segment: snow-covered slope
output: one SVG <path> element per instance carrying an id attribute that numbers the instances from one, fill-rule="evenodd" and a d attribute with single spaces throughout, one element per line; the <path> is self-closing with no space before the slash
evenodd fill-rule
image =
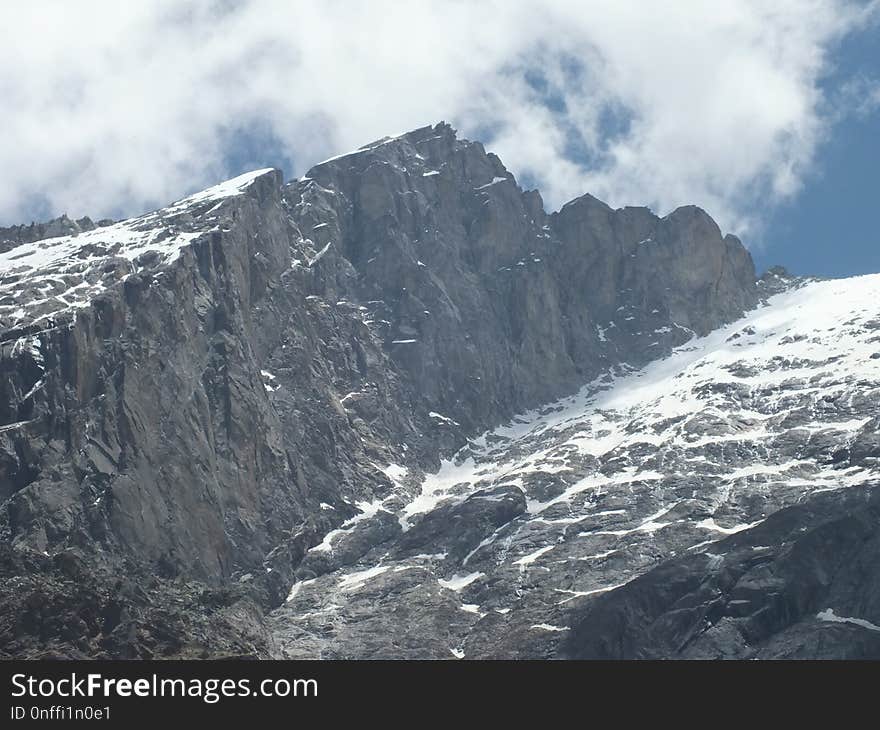
<path id="1" fill-rule="evenodd" d="M 247 173 L 183 199 L 155 212 L 77 234 L 25 243 L 0 254 L 0 329 L 33 324 L 69 309 L 85 306 L 109 287 L 134 273 L 172 263 L 180 254 L 181 249 L 200 237 L 221 228 L 220 209 L 225 199 L 243 193 L 254 180 L 273 171 L 264 169 Z"/>
<path id="2" fill-rule="evenodd" d="M 475 440 L 411 492 L 401 471 L 391 468 L 399 489 L 332 534 L 307 557 L 308 580 L 295 584 L 287 606 L 276 613 L 276 631 L 288 656 L 547 656 L 569 627 L 569 614 L 589 597 L 618 587 L 666 559 L 693 551 L 711 553 L 714 541 L 763 522 L 770 514 L 813 493 L 864 484 L 880 476 L 880 464 L 867 445 L 877 438 L 880 392 L 880 274 L 849 279 L 806 282 L 777 295 L 739 321 L 676 349 L 671 356 L 638 370 L 610 372 L 574 396 L 521 417 Z M 333 554 L 351 554 L 350 545 L 376 532 L 379 523 L 386 538 L 349 568 L 333 562 Z M 438 640 L 421 644 L 414 637 L 429 634 L 419 623 L 428 620 L 446 622 Z M 396 520 L 401 532 L 389 541 L 386 524 Z"/>

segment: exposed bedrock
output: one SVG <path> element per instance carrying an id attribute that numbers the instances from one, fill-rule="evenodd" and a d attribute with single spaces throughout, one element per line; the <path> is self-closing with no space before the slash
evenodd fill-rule
<path id="1" fill-rule="evenodd" d="M 0 566 L 5 625 L 0 631 L 0 651 L 13 655 L 269 655 L 271 642 L 260 624 L 261 613 L 281 603 L 295 580 L 356 562 L 379 544 L 405 555 L 442 543 L 443 550 L 465 554 L 525 508 L 521 490 L 480 493 L 403 528 L 396 516 L 420 490 L 421 477 L 485 429 L 571 392 L 605 371 L 645 364 L 755 307 L 760 295 L 749 253 L 697 207 L 684 207 L 661 219 L 645 208 L 613 209 L 586 195 L 547 215 L 537 191 L 522 191 L 497 157 L 440 123 L 328 161 L 286 186 L 275 169 L 241 177 L 152 213 L 120 223 L 60 220 L 44 227 L 4 229 L 0 268 L 0 536 L 6 556 Z M 312 550 L 331 532 L 360 519 L 369 507 L 369 518 L 325 556 Z M 92 603 L 115 615 L 114 601 L 125 605 L 123 619 L 84 618 Z M 170 636 L 159 636 L 156 610 L 169 616 Z M 242 640 L 216 642 L 216 632 L 240 631 Z M 114 598 L 108 575 L 125 583 Z M 71 593 L 70 570 L 84 573 Z M 450 520 L 465 527 L 449 534 Z"/>

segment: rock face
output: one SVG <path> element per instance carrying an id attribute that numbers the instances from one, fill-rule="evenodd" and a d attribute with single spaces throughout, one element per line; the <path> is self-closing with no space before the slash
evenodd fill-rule
<path id="1" fill-rule="evenodd" d="M 619 589 L 596 599 L 581 615 L 563 646 L 563 656 L 580 658 L 791 659 L 876 659 L 880 654 L 880 573 L 876 568 L 880 552 L 880 486 L 820 495 L 772 514 L 761 526 L 716 542 L 711 549 L 667 562 Z"/>
<path id="2" fill-rule="evenodd" d="M 285 195 L 305 236 L 348 274 L 320 293 L 327 296 L 354 295 L 368 307 L 368 317 L 389 353 L 424 401 L 472 432 L 571 391 L 616 362 L 644 363 L 695 333 L 703 334 L 757 304 L 751 257 L 736 238 L 725 237 L 707 214 L 695 207 L 680 208 L 662 220 L 643 207 L 614 210 L 588 195 L 566 204 L 558 214 L 546 215 L 537 191 L 523 192 L 498 158 L 476 143 L 458 140 L 450 126 L 442 124 L 369 145 L 364 150 L 322 163 L 288 187 Z"/>
<path id="3" fill-rule="evenodd" d="M 814 490 L 863 483 L 877 468 L 876 371 L 849 367 L 841 332 L 859 343 L 859 359 L 874 345 L 864 311 L 834 311 L 833 326 L 801 332 L 785 325 L 801 292 L 843 301 L 776 272 L 757 282 L 748 252 L 698 208 L 684 207 L 661 219 L 643 207 L 615 210 L 587 195 L 548 215 L 536 191 L 522 191 L 498 158 L 439 123 L 316 165 L 305 177 L 285 185 L 275 169 L 244 175 L 140 218 L 99 226 L 66 220 L 40 227 L 3 229 L 0 273 L 0 654 L 8 656 L 546 657 L 598 653 L 586 639 L 594 612 L 633 579 L 646 581 L 670 559 L 785 508 Z M 815 609 L 878 624 L 880 617 L 837 603 Z M 771 318 L 731 324 L 769 296 Z M 664 634 L 645 644 L 645 655 L 674 655 Z M 862 624 L 823 621 L 821 627 L 844 633 Z M 819 339 L 828 352 L 793 351 Z M 686 571 L 705 569 L 700 557 Z"/>

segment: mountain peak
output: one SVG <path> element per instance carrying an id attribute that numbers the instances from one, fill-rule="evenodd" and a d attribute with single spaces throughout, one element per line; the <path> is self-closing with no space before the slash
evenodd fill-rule
<path id="1" fill-rule="evenodd" d="M 631 636 L 606 618 L 645 576 L 645 602 L 663 615 L 649 630 L 688 623 L 688 636 L 700 634 L 719 594 L 688 596 L 695 615 L 666 615 L 653 570 L 670 564 L 681 586 L 700 585 L 726 560 L 728 535 L 750 541 L 736 564 L 749 571 L 765 553 L 784 561 L 788 536 L 767 515 L 840 485 L 861 488 L 877 473 L 877 279 L 774 289 L 757 285 L 749 252 L 695 206 L 659 218 L 646 208 L 613 209 L 588 194 L 548 216 L 536 191 L 523 192 L 499 158 L 442 123 L 381 140 L 313 167 L 308 178 L 283 184 L 277 169 L 256 170 L 129 221 L 16 246 L 0 256 L 0 594 L 11 616 L 28 615 L 35 601 L 50 608 L 38 631 L 0 639 L 0 653 L 70 652 L 118 656 L 175 655 L 180 652 L 337 657 L 556 657 L 565 636 L 578 635 L 569 652 L 589 656 L 609 649 L 592 635 Z M 743 636 L 767 630 L 769 610 L 782 630 L 798 616 L 762 574 L 738 593 L 723 570 L 727 627 L 757 606 Z M 846 603 L 846 591 L 799 596 L 813 616 L 856 616 L 877 626 L 879 618 Z M 248 610 L 206 611 L 205 583 L 241 596 Z M 749 654 L 732 629 L 707 637 L 700 650 Z M 125 631 L 106 626 L 122 595 L 129 601 Z M 669 648 L 638 644 L 664 656 L 679 652 L 681 635 L 670 629 Z M 815 585 L 836 574 L 835 565 L 822 565 Z M 819 594 L 833 603 L 809 604 Z"/>
<path id="2" fill-rule="evenodd" d="M 306 178 L 312 177 L 315 169 L 331 163 L 340 164 L 350 164 L 359 159 L 379 157 L 383 158 L 404 156 L 418 154 L 418 147 L 421 143 L 442 141 L 446 145 L 432 144 L 431 149 L 446 148 L 451 148 L 458 140 L 456 131 L 446 122 L 439 123 L 418 128 L 407 132 L 390 135 L 381 138 L 348 152 L 335 155 L 314 165 L 306 174 Z"/>

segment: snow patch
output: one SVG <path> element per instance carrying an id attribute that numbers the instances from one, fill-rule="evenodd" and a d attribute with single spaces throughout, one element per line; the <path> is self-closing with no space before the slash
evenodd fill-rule
<path id="1" fill-rule="evenodd" d="M 342 591 L 352 591 L 357 590 L 374 578 L 388 571 L 392 567 L 379 565 L 368 569 L 348 574 L 339 581 L 338 586 Z"/>
<path id="2" fill-rule="evenodd" d="M 448 589 L 456 592 L 460 591 L 464 588 L 485 575 L 483 572 L 473 572 L 466 575 L 455 574 L 449 580 L 438 579 L 438 583 L 442 586 Z"/>
<path id="3" fill-rule="evenodd" d="M 523 571 L 528 566 L 537 561 L 541 556 L 554 549 L 555 545 L 549 545 L 541 548 L 525 556 L 524 556 L 513 562 L 513 565 L 519 566 Z"/>
<path id="4" fill-rule="evenodd" d="M 880 626 L 863 619 L 837 616 L 831 608 L 828 608 L 816 615 L 817 619 L 824 622 L 840 623 L 844 623 L 853 625 L 873 631 L 880 631 Z"/>

